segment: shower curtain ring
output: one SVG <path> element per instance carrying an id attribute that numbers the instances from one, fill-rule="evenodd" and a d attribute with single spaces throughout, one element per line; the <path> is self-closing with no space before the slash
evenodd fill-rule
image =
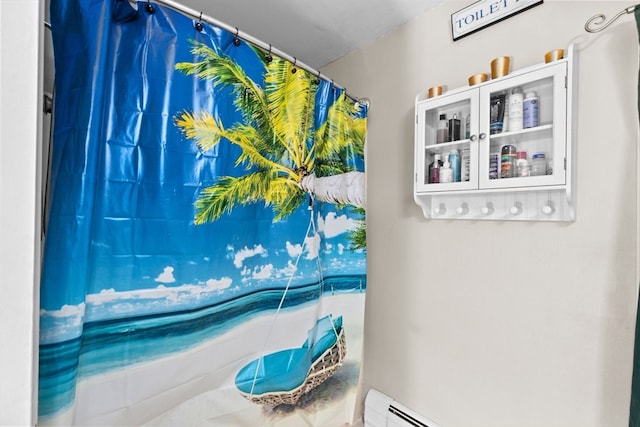
<path id="1" fill-rule="evenodd" d="M 203 30 L 202 19 L 203 12 L 200 12 L 200 14 L 198 22 L 195 23 L 195 27 L 197 31 L 201 32 Z"/>
<path id="2" fill-rule="evenodd" d="M 239 46 L 241 42 L 240 43 L 239 34 L 239 30 L 237 26 L 236 28 L 236 32 L 234 40 L 234 44 L 235 46 Z"/>
<path id="3" fill-rule="evenodd" d="M 153 14 L 155 11 L 153 6 L 148 0 L 147 3 L 145 7 L 147 12 Z"/>
<path id="4" fill-rule="evenodd" d="M 292 73 L 296 73 L 297 71 L 296 67 L 297 59 L 294 57 L 293 67 L 291 71 Z"/>
<path id="5" fill-rule="evenodd" d="M 273 45 L 269 44 L 269 49 L 266 58 L 265 58 L 267 62 L 268 63 L 272 62 L 273 58 L 272 53 L 272 46 Z"/>
<path id="6" fill-rule="evenodd" d="M 320 84 L 321 80 L 321 74 L 319 70 L 317 73 L 316 80 L 316 84 Z"/>

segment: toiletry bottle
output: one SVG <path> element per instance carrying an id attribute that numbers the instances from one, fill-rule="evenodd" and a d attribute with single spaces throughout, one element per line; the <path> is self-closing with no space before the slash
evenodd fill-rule
<path id="1" fill-rule="evenodd" d="M 546 158 L 544 153 L 535 153 L 532 157 L 531 172 L 531 176 L 541 176 L 547 174 L 547 165 Z"/>
<path id="2" fill-rule="evenodd" d="M 530 176 L 531 169 L 529 163 L 527 159 L 527 155 L 526 151 L 517 151 L 517 157 L 516 168 L 518 177 L 526 177 Z"/>
<path id="3" fill-rule="evenodd" d="M 439 182 L 442 183 L 448 183 L 453 182 L 453 171 L 451 167 L 451 164 L 448 157 L 447 158 L 442 167 L 440 169 Z"/>
<path id="4" fill-rule="evenodd" d="M 535 127 L 539 125 L 539 100 L 535 92 L 528 92 L 525 96 L 523 103 L 523 124 L 524 128 L 528 128 Z"/>
<path id="5" fill-rule="evenodd" d="M 508 98 L 508 131 L 511 132 L 521 130 L 523 129 L 523 95 L 518 88 L 514 88 Z"/>
<path id="6" fill-rule="evenodd" d="M 429 183 L 439 183 L 440 172 L 440 168 L 441 168 L 443 164 L 441 160 L 441 154 L 434 154 L 434 160 L 429 166 Z"/>
<path id="7" fill-rule="evenodd" d="M 471 135 L 470 128 L 471 130 L 471 116 L 472 115 L 468 114 L 465 119 L 465 139 L 470 139 Z"/>
<path id="8" fill-rule="evenodd" d="M 504 106 L 504 114 L 502 124 L 502 128 L 501 132 L 508 132 L 509 130 L 508 125 L 509 127 L 509 107 L 508 109 L 509 101 L 509 96 L 507 95 L 505 99 Z"/>
<path id="9" fill-rule="evenodd" d="M 461 167 L 462 165 L 461 180 L 465 182 L 466 182 L 470 180 L 470 148 L 466 148 L 462 150 L 461 157 Z"/>
<path id="10" fill-rule="evenodd" d="M 448 123 L 446 119 L 446 114 L 440 114 L 439 119 L 437 124 L 436 139 L 436 143 L 441 143 L 448 142 L 449 131 L 448 130 Z"/>
<path id="11" fill-rule="evenodd" d="M 500 178 L 511 178 L 516 177 L 516 168 L 517 154 L 516 147 L 512 145 L 506 145 L 502 147 L 501 152 Z"/>
<path id="12" fill-rule="evenodd" d="M 490 153 L 489 172 L 489 179 L 498 179 L 499 177 L 499 170 L 500 154 L 498 153 Z"/>
<path id="13" fill-rule="evenodd" d="M 452 149 L 449 154 L 449 160 L 453 174 L 453 182 L 461 182 L 461 160 L 460 153 L 458 149 Z"/>
<path id="14" fill-rule="evenodd" d="M 504 112 L 505 96 L 503 93 L 498 95 L 492 95 L 490 98 L 490 134 L 494 134 L 501 133 L 503 130 Z"/>
<path id="15" fill-rule="evenodd" d="M 460 121 L 457 117 L 457 113 L 453 113 L 453 118 L 449 120 L 449 141 L 456 141 L 461 139 L 460 136 Z"/>

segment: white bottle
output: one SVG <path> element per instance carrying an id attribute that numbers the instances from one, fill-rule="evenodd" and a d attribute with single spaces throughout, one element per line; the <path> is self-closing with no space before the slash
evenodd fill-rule
<path id="1" fill-rule="evenodd" d="M 440 183 L 448 183 L 453 182 L 453 170 L 451 167 L 450 161 L 449 160 L 449 156 L 447 156 L 447 160 L 443 163 L 445 164 L 440 169 L 440 173 L 439 180 L 440 178 Z"/>
<path id="2" fill-rule="evenodd" d="M 517 177 L 527 177 L 531 175 L 531 168 L 529 163 L 526 157 L 526 151 L 517 151 L 517 158 L 516 165 Z"/>
<path id="3" fill-rule="evenodd" d="M 508 129 L 510 132 L 514 131 L 523 130 L 523 95 L 521 92 L 517 92 L 515 88 L 508 98 Z"/>
<path id="4" fill-rule="evenodd" d="M 528 92 L 525 97 L 523 104 L 523 124 L 524 128 L 528 128 L 535 127 L 539 125 L 539 100 L 535 92 Z"/>

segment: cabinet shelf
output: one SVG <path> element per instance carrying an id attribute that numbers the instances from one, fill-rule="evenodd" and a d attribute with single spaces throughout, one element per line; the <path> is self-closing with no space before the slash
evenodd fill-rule
<path id="1" fill-rule="evenodd" d="M 429 145 L 424 147 L 427 150 L 436 150 L 445 151 L 446 149 L 459 148 L 469 144 L 472 141 L 469 139 L 462 140 L 458 140 L 450 142 L 447 142 Z"/>
<path id="2" fill-rule="evenodd" d="M 428 99 L 421 94 L 416 97 L 415 158 L 414 198 L 427 218 L 574 221 L 575 217 L 575 173 L 573 139 L 573 115 L 576 50 L 570 45 L 566 58 L 546 64 L 540 64 L 479 85 L 456 89 L 447 94 Z M 538 125 L 526 128 L 514 118 L 523 116 L 518 103 L 524 98 L 511 94 L 535 92 Z M 455 120 L 447 121 L 451 117 L 460 119 L 460 132 L 469 138 L 436 144 L 437 129 L 443 129 L 443 121 L 454 124 Z M 460 175 L 454 174 L 454 182 L 438 182 L 438 166 L 449 157 L 461 159 L 459 164 L 454 162 L 454 169 L 460 168 Z M 492 107 L 497 101 L 505 104 L 505 118 L 497 117 Z M 505 126 L 518 130 L 490 133 L 490 129 L 500 128 L 503 121 Z M 536 166 L 533 175 L 527 166 L 535 159 Z M 511 122 L 506 106 L 512 105 Z M 487 211 L 487 203 L 494 207 Z"/>
<path id="3" fill-rule="evenodd" d="M 541 132 L 550 131 L 552 130 L 553 126 L 552 124 L 545 124 L 547 125 L 542 125 L 534 127 L 524 129 L 516 131 L 507 131 L 500 133 L 490 135 L 490 139 L 500 139 L 504 138 L 525 136 L 529 134 L 533 134 Z"/>

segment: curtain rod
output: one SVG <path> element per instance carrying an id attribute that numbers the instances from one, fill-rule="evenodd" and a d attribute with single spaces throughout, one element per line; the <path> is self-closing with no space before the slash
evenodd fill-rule
<path id="1" fill-rule="evenodd" d="M 250 43 L 266 51 L 281 57 L 290 62 L 295 66 L 303 69 L 323 80 L 331 82 L 336 88 L 345 90 L 345 95 L 355 102 L 368 105 L 369 101 L 366 99 L 359 99 L 348 94 L 345 88 L 338 85 L 332 79 L 293 57 L 267 43 L 239 30 L 238 27 L 234 27 L 196 10 L 172 0 L 153 0 L 155 2 L 173 9 L 194 19 L 214 25 L 221 28 Z"/>
<path id="2" fill-rule="evenodd" d="M 585 31 L 592 33 L 596 33 L 605 29 L 618 19 L 621 16 L 625 14 L 632 14 L 635 10 L 636 6 L 632 6 L 623 10 L 614 16 L 610 21 L 605 24 L 606 16 L 602 14 L 598 14 L 591 17 L 585 24 Z"/>

